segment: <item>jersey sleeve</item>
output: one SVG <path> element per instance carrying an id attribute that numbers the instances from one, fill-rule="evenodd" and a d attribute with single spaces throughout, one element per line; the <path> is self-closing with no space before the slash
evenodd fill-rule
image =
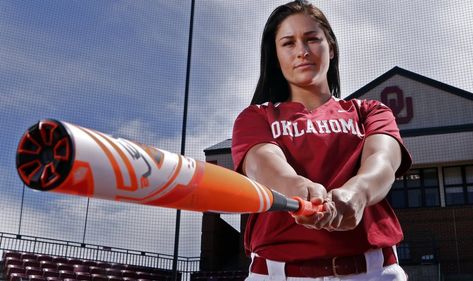
<path id="1" fill-rule="evenodd" d="M 410 154 L 404 145 L 394 116 L 390 108 L 379 101 L 372 100 L 366 101 L 366 100 L 361 103 L 361 112 L 363 119 L 363 123 L 365 130 L 365 137 L 376 134 L 386 134 L 397 140 L 400 146 L 402 155 L 402 161 L 400 166 L 396 172 L 396 177 L 403 175 L 410 167 L 412 163 L 412 160 Z"/>
<path id="2" fill-rule="evenodd" d="M 231 149 L 233 162 L 235 171 L 242 173 L 242 164 L 247 152 L 255 145 L 262 143 L 270 143 L 277 144 L 272 135 L 270 125 L 266 116 L 265 110 L 262 106 L 256 105 L 251 105 L 241 112 L 234 123 L 232 141 L 232 147 Z"/>

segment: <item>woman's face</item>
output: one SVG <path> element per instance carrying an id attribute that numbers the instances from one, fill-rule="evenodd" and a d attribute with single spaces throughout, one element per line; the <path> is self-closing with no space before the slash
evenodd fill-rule
<path id="1" fill-rule="evenodd" d="M 291 87 L 297 87 L 326 86 L 328 89 L 327 74 L 331 58 L 333 58 L 333 53 L 330 49 L 329 45 L 323 30 L 318 23 L 309 16 L 304 14 L 294 14 L 282 21 L 276 33 L 275 39 L 276 51 L 281 71 Z"/>

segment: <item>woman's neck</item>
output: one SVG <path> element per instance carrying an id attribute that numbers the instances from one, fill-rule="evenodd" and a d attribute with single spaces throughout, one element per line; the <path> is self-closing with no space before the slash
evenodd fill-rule
<path id="1" fill-rule="evenodd" d="M 313 88 L 297 88 L 291 87 L 291 94 L 289 100 L 293 102 L 298 102 L 304 105 L 308 110 L 312 110 L 317 108 L 322 105 L 330 99 L 331 95 L 330 91 L 327 86 L 327 89 Z"/>

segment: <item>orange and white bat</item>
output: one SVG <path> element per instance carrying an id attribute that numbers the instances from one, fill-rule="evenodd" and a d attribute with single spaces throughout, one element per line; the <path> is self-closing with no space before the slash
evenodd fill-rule
<path id="1" fill-rule="evenodd" d="M 29 128 L 22 137 L 18 145 L 16 164 L 19 175 L 25 185 L 36 190 L 49 191 L 96 198 L 194 211 L 225 213 L 257 213 L 269 211 L 287 211 L 294 215 L 309 215 L 321 210 L 322 206 L 314 205 L 310 202 L 297 197 L 288 198 L 240 174 L 225 168 L 146 145 L 141 144 L 68 123 L 45 118 Z"/>

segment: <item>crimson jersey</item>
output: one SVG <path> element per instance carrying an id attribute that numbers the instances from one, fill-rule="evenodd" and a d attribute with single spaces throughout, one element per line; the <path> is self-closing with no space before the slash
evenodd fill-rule
<path id="1" fill-rule="evenodd" d="M 375 134 L 388 134 L 399 142 L 403 154 L 402 163 L 395 175 L 400 176 L 411 166 L 411 159 L 401 140 L 398 128 L 391 110 L 380 102 L 354 99 L 347 101 L 331 97 L 325 104 L 309 112 L 301 103 L 294 102 L 272 103 L 250 106 L 240 113 L 234 124 L 232 143 L 232 155 L 235 169 L 240 172 L 243 160 L 249 149 L 258 143 L 273 143 L 281 148 L 290 164 L 298 174 L 325 186 L 328 190 L 339 187 L 356 174 L 359 168 L 362 150 L 366 137 Z M 361 254 L 369 249 L 395 245 L 404 238 L 397 217 L 385 199 L 380 202 L 365 209 L 362 221 L 354 230 L 329 232 L 325 230 L 311 230 L 297 224 L 288 212 L 270 212 L 250 215 L 245 231 L 245 245 L 247 252 L 254 252 L 267 259 L 283 261 L 305 260 L 313 258 Z"/>

